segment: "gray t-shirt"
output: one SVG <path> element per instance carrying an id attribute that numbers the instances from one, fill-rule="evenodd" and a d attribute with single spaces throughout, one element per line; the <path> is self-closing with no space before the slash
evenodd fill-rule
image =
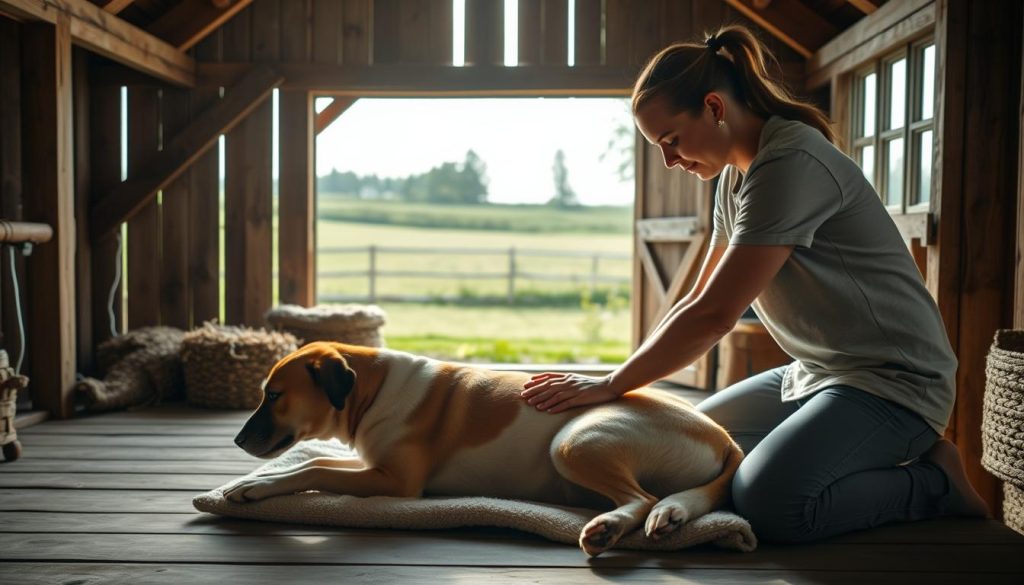
<path id="1" fill-rule="evenodd" d="M 745 176 L 731 164 L 722 171 L 716 195 L 712 245 L 795 245 L 791 256 L 753 304 L 755 311 L 779 346 L 795 360 L 786 370 L 782 386 L 782 401 L 799 400 L 831 385 L 847 385 L 893 401 L 921 415 L 941 435 L 945 429 L 954 403 L 956 360 L 936 305 L 896 226 L 859 167 L 812 126 L 773 115 L 764 125 L 757 153 Z"/>

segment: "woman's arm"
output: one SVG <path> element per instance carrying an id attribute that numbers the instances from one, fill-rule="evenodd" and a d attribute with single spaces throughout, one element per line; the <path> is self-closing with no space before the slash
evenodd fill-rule
<path id="1" fill-rule="evenodd" d="M 769 283 L 791 254 L 793 246 L 771 246 L 733 245 L 725 249 L 702 290 L 692 301 L 672 312 L 642 346 L 619 368 L 604 378 L 592 378 L 569 374 L 543 374 L 528 381 L 522 395 L 539 409 L 557 412 L 576 406 L 612 400 L 627 391 L 647 385 L 684 367 L 699 358 L 730 330 L 743 312 Z M 714 255 L 710 253 L 704 267 Z"/>

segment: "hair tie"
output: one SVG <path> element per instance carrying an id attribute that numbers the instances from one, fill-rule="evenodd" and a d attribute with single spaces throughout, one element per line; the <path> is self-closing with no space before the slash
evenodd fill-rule
<path id="1" fill-rule="evenodd" d="M 711 35 L 705 40 L 705 44 L 707 48 L 716 53 L 720 49 L 722 45 L 720 40 L 717 35 Z"/>

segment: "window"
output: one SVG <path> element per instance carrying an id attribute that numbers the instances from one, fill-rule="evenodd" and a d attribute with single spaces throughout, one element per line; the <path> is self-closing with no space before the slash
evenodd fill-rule
<path id="1" fill-rule="evenodd" d="M 891 213 L 898 214 L 927 211 L 931 200 L 934 133 L 935 45 L 932 40 L 914 44 L 860 69 L 854 76 L 852 139 L 853 156 Z"/>

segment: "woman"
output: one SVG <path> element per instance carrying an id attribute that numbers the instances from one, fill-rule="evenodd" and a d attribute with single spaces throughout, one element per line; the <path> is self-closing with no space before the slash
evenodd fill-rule
<path id="1" fill-rule="evenodd" d="M 743 26 L 727 26 L 701 44 L 672 44 L 654 57 L 637 80 L 632 97 L 633 114 L 643 137 L 660 148 L 667 167 L 678 167 L 708 181 L 718 176 L 712 242 L 693 290 L 674 306 L 644 343 L 618 370 L 603 378 L 547 373 L 533 377 L 522 394 L 532 405 L 551 412 L 612 400 L 625 392 L 647 385 L 695 361 L 727 333 L 750 304 L 775 340 L 796 361 L 731 386 L 702 402 L 698 408 L 728 430 L 747 454 L 733 480 L 733 505 L 764 541 L 802 542 L 887 523 L 951 515 L 986 516 L 987 506 L 969 484 L 955 446 L 942 437 L 954 402 L 956 361 L 939 313 L 892 219 L 857 165 L 836 148 L 828 118 L 813 106 L 796 100 L 766 72 L 766 48 Z"/>

